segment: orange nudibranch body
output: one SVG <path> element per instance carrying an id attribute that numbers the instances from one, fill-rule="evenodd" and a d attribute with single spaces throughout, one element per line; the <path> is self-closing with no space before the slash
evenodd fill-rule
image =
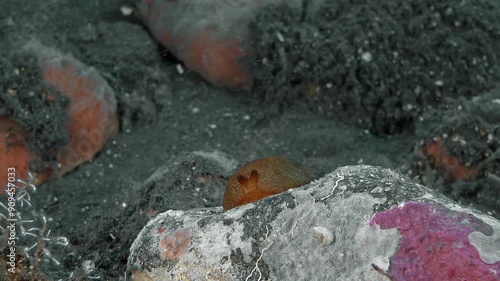
<path id="1" fill-rule="evenodd" d="M 312 168 L 284 157 L 272 157 L 259 159 L 249 163 L 238 170 L 229 180 L 224 196 L 223 208 L 226 210 L 273 195 L 280 193 L 289 189 L 298 187 L 308 183 L 314 179 L 316 175 Z"/>

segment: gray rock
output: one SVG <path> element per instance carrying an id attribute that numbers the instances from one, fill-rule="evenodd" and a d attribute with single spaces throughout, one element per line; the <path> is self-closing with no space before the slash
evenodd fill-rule
<path id="1" fill-rule="evenodd" d="M 416 280 L 432 280 L 436 275 L 440 278 L 464 277 L 468 280 L 500 280 L 500 225 L 499 221 L 473 210 L 469 210 L 391 170 L 368 166 L 346 166 L 302 187 L 227 211 L 220 207 L 179 211 L 170 210 L 160 214 L 147 224 L 133 243 L 128 261 L 127 280 Z"/>

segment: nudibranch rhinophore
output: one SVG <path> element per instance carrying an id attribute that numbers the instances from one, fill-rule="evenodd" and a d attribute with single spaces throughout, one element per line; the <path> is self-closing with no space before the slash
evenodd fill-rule
<path id="1" fill-rule="evenodd" d="M 235 207 L 259 200 L 266 197 L 280 193 L 289 189 L 298 187 L 308 183 L 314 179 L 316 174 L 312 168 L 287 158 L 278 156 L 274 157 L 264 158 L 253 161 L 242 167 L 232 175 L 228 183 L 224 196 L 224 201 L 223 206 L 225 210 L 231 209 Z"/>

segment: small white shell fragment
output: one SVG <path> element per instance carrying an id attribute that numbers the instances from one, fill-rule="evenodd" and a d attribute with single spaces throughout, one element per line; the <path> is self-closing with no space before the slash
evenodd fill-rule
<path id="1" fill-rule="evenodd" d="M 133 9 L 131 7 L 127 6 L 121 6 L 120 9 L 121 13 L 125 16 L 129 16 L 133 13 Z"/>
<path id="2" fill-rule="evenodd" d="M 330 230 L 324 227 L 313 227 L 313 234 L 315 238 L 319 240 L 321 244 L 326 245 L 328 245 L 334 242 L 335 238 L 335 234 Z"/>

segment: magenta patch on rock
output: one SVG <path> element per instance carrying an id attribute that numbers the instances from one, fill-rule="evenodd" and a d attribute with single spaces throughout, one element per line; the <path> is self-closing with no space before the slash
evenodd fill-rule
<path id="1" fill-rule="evenodd" d="M 396 254 L 390 258 L 390 265 L 387 274 L 397 280 L 465 280 L 470 281 L 474 280 L 489 281 L 500 280 L 500 261 L 490 264 L 485 263 L 481 258 L 476 247 L 469 242 L 468 236 L 471 232 L 478 231 L 489 237 L 493 234 L 493 229 L 481 220 L 470 214 L 450 210 L 435 204 L 427 203 L 416 203 L 409 200 L 403 207 L 391 209 L 375 214 L 369 225 L 379 224 L 382 229 L 397 228 L 402 238 Z"/>

